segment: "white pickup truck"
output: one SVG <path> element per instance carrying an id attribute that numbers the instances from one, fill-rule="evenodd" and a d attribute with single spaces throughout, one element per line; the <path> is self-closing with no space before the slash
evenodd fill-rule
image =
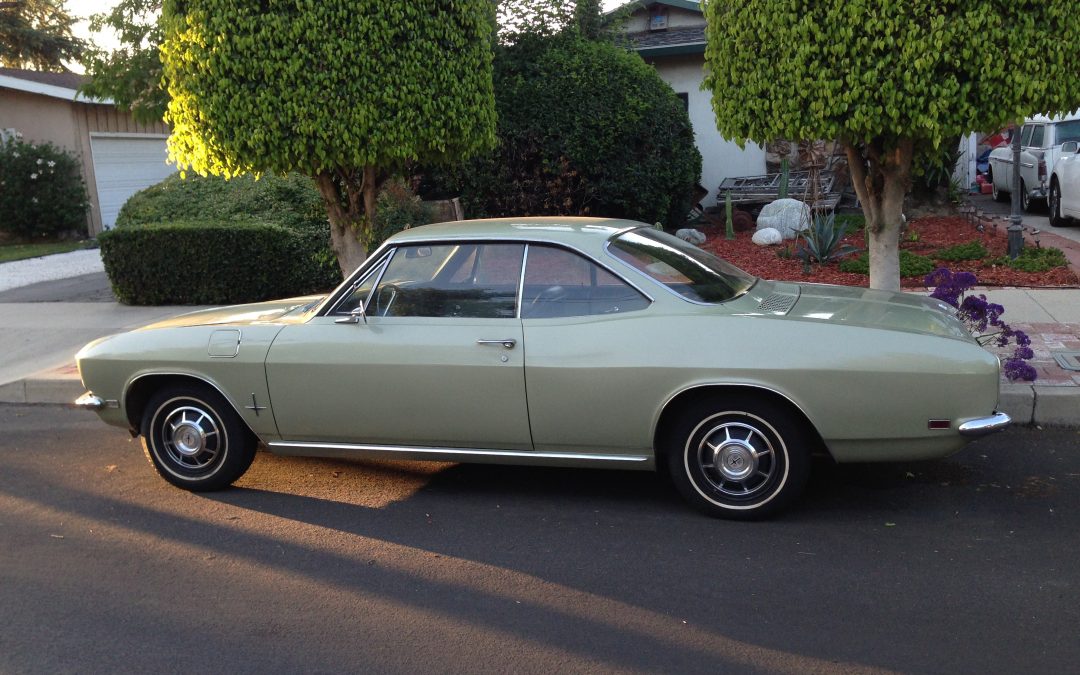
<path id="1" fill-rule="evenodd" d="M 1021 208 L 1027 212 L 1037 203 L 1045 203 L 1049 195 L 1050 181 L 1054 166 L 1061 152 L 1061 145 L 1068 141 L 1080 141 L 1080 110 L 1068 115 L 1051 117 L 1037 116 L 1027 119 L 1021 130 L 1021 149 L 1020 166 L 1021 188 Z M 1006 202 L 1012 189 L 1013 156 L 1011 146 L 1006 145 L 993 150 L 989 157 L 989 172 L 995 200 Z"/>

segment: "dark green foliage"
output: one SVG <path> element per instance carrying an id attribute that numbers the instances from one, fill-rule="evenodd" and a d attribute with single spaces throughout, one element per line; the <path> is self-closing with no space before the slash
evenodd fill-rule
<path id="1" fill-rule="evenodd" d="M 859 248 L 842 242 L 848 233 L 848 227 L 846 223 L 837 224 L 834 213 L 827 216 L 815 214 L 812 225 L 805 231 L 800 234 L 801 242 L 795 254 L 807 264 L 814 262 L 825 264 L 859 252 Z"/>
<path id="2" fill-rule="evenodd" d="M 159 48 L 162 38 L 162 30 L 159 19 L 162 0 L 120 0 L 106 13 L 95 14 L 90 17 L 90 31 L 111 33 L 119 44 L 117 49 L 108 52 L 93 47 L 84 55 L 83 62 L 90 80 L 81 90 L 89 96 L 112 99 L 120 109 L 129 110 L 138 121 L 152 122 L 162 120 L 168 101 L 167 93 L 162 85 L 162 69 Z"/>
<path id="3" fill-rule="evenodd" d="M 333 258 L 326 258 L 326 234 L 317 230 L 295 230 L 272 224 L 249 222 L 175 222 L 121 227 L 102 233 L 99 238 L 103 260 L 115 294 L 122 303 L 142 305 L 175 304 L 230 304 L 327 291 L 341 281 Z"/>
<path id="4" fill-rule="evenodd" d="M 932 272 L 936 266 L 930 258 L 909 252 L 902 249 L 899 254 L 900 277 L 924 276 Z M 864 253 L 856 258 L 843 261 L 839 264 L 840 271 L 869 275 L 869 256 Z"/>
<path id="5" fill-rule="evenodd" d="M 1007 266 L 1025 272 L 1044 272 L 1056 267 L 1064 267 L 1068 264 L 1064 253 L 1059 249 L 1053 247 L 1037 248 L 1026 246 L 1015 260 L 1005 256 L 992 260 L 991 264 Z"/>
<path id="6" fill-rule="evenodd" d="M 394 179 L 384 184 L 377 200 L 377 211 L 378 215 L 376 227 L 373 231 L 371 241 L 367 243 L 369 251 L 376 248 L 391 235 L 408 228 L 431 223 L 434 217 L 434 211 L 431 206 L 425 203 L 400 179 Z"/>
<path id="7" fill-rule="evenodd" d="M 622 217 L 679 227 L 690 210 L 693 190 L 700 178 L 701 160 L 686 111 L 674 92 L 640 57 L 610 43 L 585 40 L 573 31 L 553 37 L 529 39 L 497 50 L 495 64 L 498 147 L 492 154 L 473 160 L 442 178 L 451 190 L 461 194 L 467 213 L 472 217 L 520 215 L 585 215 Z"/>
<path id="8" fill-rule="evenodd" d="M 944 248 L 933 254 L 934 259 L 949 261 L 977 260 L 987 257 L 989 253 L 983 244 L 976 240 L 973 241 Z"/>
<path id="9" fill-rule="evenodd" d="M 85 233 L 86 225 L 87 195 L 78 163 L 74 156 L 50 144 L 38 145 L 13 139 L 0 142 L 0 231 L 22 238 L 55 236 L 72 232 Z"/>
<path id="10" fill-rule="evenodd" d="M 78 19 L 66 10 L 62 0 L 19 0 L 0 3 L 0 66 L 45 71 L 66 72 L 64 61 L 77 61 L 87 47 L 83 40 L 74 36 L 71 29 Z"/>
<path id="11" fill-rule="evenodd" d="M 855 232 L 861 230 L 865 227 L 866 221 L 865 216 L 861 214 L 837 214 L 835 217 L 836 226 L 845 226 L 849 232 Z"/>
<path id="12" fill-rule="evenodd" d="M 326 210 L 318 193 L 309 177 L 293 174 L 283 177 L 265 175 L 257 180 L 249 175 L 226 180 L 221 177 L 190 175 L 183 179 L 177 173 L 163 181 L 133 195 L 123 206 L 116 220 L 118 226 L 143 223 L 171 222 L 181 220 L 206 220 L 220 222 L 252 220 L 294 228 L 316 228 L 322 230 L 327 228 Z"/>

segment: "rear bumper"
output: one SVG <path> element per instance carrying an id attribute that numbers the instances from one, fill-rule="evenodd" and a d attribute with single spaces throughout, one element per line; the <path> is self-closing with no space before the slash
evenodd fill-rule
<path id="1" fill-rule="evenodd" d="M 962 436 L 971 437 L 976 437 L 1002 430 L 1008 426 L 1011 422 L 1010 418 L 1007 414 L 1000 412 L 995 412 L 993 415 L 986 417 L 969 420 L 959 425 L 958 430 Z"/>

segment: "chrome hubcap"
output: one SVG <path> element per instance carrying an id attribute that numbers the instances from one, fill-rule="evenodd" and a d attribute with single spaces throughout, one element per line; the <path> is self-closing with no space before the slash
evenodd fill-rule
<path id="1" fill-rule="evenodd" d="M 165 418 L 161 431 L 164 448 L 170 460 L 187 469 L 196 470 L 206 468 L 216 459 L 222 446 L 223 438 L 215 418 L 207 411 L 195 406 L 183 406 L 175 409 Z"/>
<path id="2" fill-rule="evenodd" d="M 769 438 L 753 426 L 740 422 L 726 422 L 715 427 L 704 435 L 698 449 L 698 460 L 706 478 L 714 489 L 729 496 L 744 497 L 751 495 L 765 486 L 776 471 L 776 452 Z"/>

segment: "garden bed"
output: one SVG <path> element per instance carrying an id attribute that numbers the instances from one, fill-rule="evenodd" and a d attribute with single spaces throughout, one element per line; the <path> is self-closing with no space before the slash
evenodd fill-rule
<path id="1" fill-rule="evenodd" d="M 1007 234 L 1004 226 L 987 226 L 985 232 L 979 232 L 967 219 L 957 216 L 932 216 L 911 221 L 902 236 L 901 250 L 933 259 L 934 266 L 973 272 L 982 286 L 1073 287 L 1080 285 L 1080 279 L 1068 266 L 1056 267 L 1040 272 L 1021 271 L 1000 263 L 1007 250 Z M 751 243 L 752 231 L 735 233 L 735 240 L 726 240 L 723 228 L 706 228 L 707 242 L 701 246 L 754 275 L 777 280 L 833 284 L 868 287 L 869 277 L 863 274 L 841 271 L 839 263 L 835 262 L 825 265 L 811 264 L 807 274 L 802 260 L 796 257 L 782 257 L 781 252 L 796 250 L 798 240 L 775 246 L 759 246 Z M 986 256 L 971 260 L 942 260 L 935 257 L 947 248 L 978 242 L 986 251 Z M 924 273 L 901 278 L 904 288 L 923 288 Z M 845 238 L 844 243 L 866 249 L 863 232 L 859 230 Z M 1033 245 L 1029 239 L 1024 245 L 1031 249 Z"/>

